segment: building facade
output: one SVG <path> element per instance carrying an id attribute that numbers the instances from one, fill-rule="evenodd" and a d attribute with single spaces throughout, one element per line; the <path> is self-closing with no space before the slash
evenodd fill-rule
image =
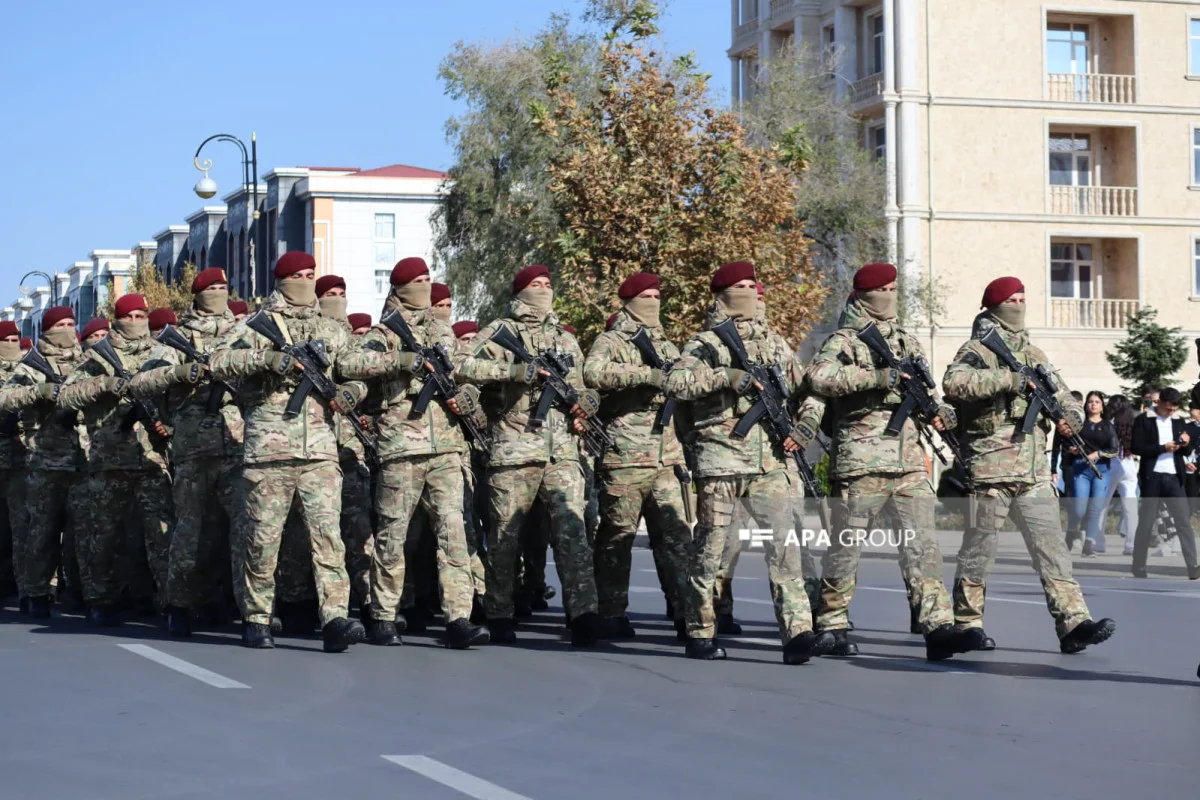
<path id="1" fill-rule="evenodd" d="M 735 102 L 752 94 L 761 56 L 790 41 L 831 50 L 838 60 L 834 88 L 860 116 L 862 142 L 887 163 L 886 213 L 893 258 L 907 275 L 934 289 L 922 334 L 939 374 L 968 334 L 985 284 L 999 274 L 1016 274 L 1027 286 L 1030 332 L 1076 389 L 1120 390 L 1104 355 L 1125 335 L 1128 317 L 1142 307 L 1157 309 L 1159 323 L 1181 327 L 1190 340 L 1200 334 L 1200 79 L 1200 3 L 1177 0 L 822 0 L 732 0 L 732 74 Z M 1197 368 L 1191 357 L 1176 378 L 1181 385 L 1194 381 Z"/>

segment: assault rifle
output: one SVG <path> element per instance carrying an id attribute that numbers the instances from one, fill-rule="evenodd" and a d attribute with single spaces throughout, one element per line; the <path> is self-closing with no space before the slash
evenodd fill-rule
<path id="1" fill-rule="evenodd" d="M 982 345 L 995 354 L 1003 365 L 1021 376 L 1028 406 L 1018 435 L 1022 437 L 1032 432 L 1040 415 L 1044 414 L 1048 419 L 1057 424 L 1065 415 L 1056 395 L 1059 389 L 1046 365 L 1039 365 L 1034 368 L 1020 364 L 994 327 L 980 341 Z M 1079 434 L 1072 432 L 1069 437 L 1070 444 L 1083 456 L 1088 452 L 1085 444 Z M 1103 477 L 1094 462 L 1088 460 L 1088 465 L 1097 477 Z"/>
<path id="2" fill-rule="evenodd" d="M 552 404 L 556 404 L 570 417 L 570 410 L 580 402 L 580 393 L 566 380 L 574 360 L 568 355 L 548 350 L 536 356 L 532 355 L 517 336 L 506 327 L 502 326 L 491 336 L 491 341 L 510 352 L 524 364 L 532 366 L 538 375 L 543 371 L 547 373 L 542 379 L 544 387 L 535 411 L 529 421 L 530 427 L 536 430 L 542 427 Z M 582 438 L 587 451 L 599 459 L 612 444 L 612 439 L 604 429 L 604 425 L 598 418 L 591 416 L 581 420 L 584 427 Z"/>
<path id="3" fill-rule="evenodd" d="M 324 342 L 319 340 L 289 344 L 283 332 L 273 318 L 262 309 L 245 320 L 246 326 L 267 339 L 281 352 L 285 353 L 302 368 L 302 378 L 291 396 L 285 409 L 284 418 L 297 416 L 302 413 L 307 399 L 314 390 L 326 401 L 337 402 L 341 396 L 336 383 L 324 373 L 331 365 L 326 352 Z M 378 465 L 377 443 L 374 438 L 366 429 L 357 415 L 351 409 L 343 415 L 363 445 L 368 465 L 373 467 Z"/>
<path id="4" fill-rule="evenodd" d="M 159 342 L 180 352 L 191 361 L 208 367 L 210 362 L 209 354 L 198 352 L 190 341 L 173 326 L 169 324 L 162 329 L 157 338 Z M 206 407 L 206 414 L 215 414 L 219 411 L 226 393 L 233 393 L 232 387 L 227 383 L 213 380 Z"/>
<path id="5" fill-rule="evenodd" d="M 416 417 L 422 416 L 434 395 L 440 395 L 444 401 L 449 401 L 459 393 L 457 384 L 451 375 L 453 368 L 449 355 L 441 344 L 430 347 L 423 347 L 418 344 L 409 326 L 399 311 L 392 311 L 381 318 L 380 323 L 397 335 L 406 349 L 416 355 L 418 363 L 414 371 L 422 376 L 424 383 L 420 393 L 412 405 L 411 416 Z M 468 414 L 455 415 L 461 422 L 471 440 L 486 453 L 490 447 L 490 442 L 474 417 Z"/>
<path id="6" fill-rule="evenodd" d="M 665 375 L 673 367 L 673 362 L 664 362 L 656 351 L 648 333 L 644 327 L 640 327 L 636 334 L 632 337 L 631 342 L 639 350 L 645 363 L 653 369 L 657 369 Z M 674 398 L 667 396 L 652 427 L 653 432 L 660 433 L 669 425 L 675 410 L 676 402 Z"/>
<path id="7" fill-rule="evenodd" d="M 146 423 L 147 430 L 157 434 L 156 427 L 162 424 L 162 419 L 157 405 L 153 401 L 135 398 L 131 398 L 133 406 L 121 425 L 123 430 L 131 430 L 139 418 Z M 124 366 L 109 339 L 104 338 L 92 345 L 90 349 L 103 359 L 113 370 L 116 377 L 128 383 L 133 377 Z"/>
<path id="8" fill-rule="evenodd" d="M 56 372 L 48 360 L 35 348 L 26 352 L 20 362 L 42 374 L 49 382 L 56 384 L 60 384 L 64 382 L 65 376 Z"/>

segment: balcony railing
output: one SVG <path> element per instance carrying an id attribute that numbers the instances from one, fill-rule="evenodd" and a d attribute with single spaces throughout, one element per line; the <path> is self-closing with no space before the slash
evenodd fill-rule
<path id="1" fill-rule="evenodd" d="M 876 73 L 860 79 L 850 85 L 848 95 L 849 103 L 854 104 L 866 102 L 879 96 L 883 93 L 884 79 L 883 73 Z"/>
<path id="2" fill-rule="evenodd" d="M 1138 215 L 1136 187 L 1082 186 L 1060 186 L 1054 185 L 1049 187 L 1048 204 L 1050 214 L 1093 216 L 1110 216 L 1125 217 Z"/>
<path id="3" fill-rule="evenodd" d="M 757 32 L 759 25 L 758 19 L 753 19 L 749 21 L 737 26 L 734 31 L 734 36 L 735 40 L 751 35 Z"/>
<path id="4" fill-rule="evenodd" d="M 1109 104 L 1129 104 L 1136 103 L 1136 77 L 1132 75 L 1051 73 L 1047 77 L 1048 99 L 1052 101 Z"/>
<path id="5" fill-rule="evenodd" d="M 1129 299 L 1051 299 L 1051 327 L 1058 328 L 1119 329 L 1127 327 L 1129 318 L 1140 309 L 1140 301 Z"/>

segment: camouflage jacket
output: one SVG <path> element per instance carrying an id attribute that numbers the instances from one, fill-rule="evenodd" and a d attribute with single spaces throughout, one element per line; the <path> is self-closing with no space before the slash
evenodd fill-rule
<path id="1" fill-rule="evenodd" d="M 130 384 L 130 391 L 136 397 L 158 401 L 173 427 L 170 453 L 174 464 L 202 458 L 242 458 L 243 422 L 235 397 L 226 392 L 218 413 L 210 414 L 207 409 L 213 384 L 208 376 L 195 384 L 177 380 L 174 376 L 175 367 L 188 361 L 179 350 L 158 343 Z M 178 330 L 200 353 L 209 352 L 234 328 L 233 314 L 227 311 L 221 316 L 203 316 L 190 309 L 179 322 Z"/>
<path id="2" fill-rule="evenodd" d="M 1020 426 L 1028 406 L 1015 373 L 1000 364 L 997 357 L 978 341 L 992 329 L 996 329 L 1020 363 L 1030 366 L 1047 365 L 1059 389 L 1056 396 L 1065 411 L 1082 419 L 1082 406 L 1071 395 L 1061 377 L 1050 364 L 1044 352 L 1030 343 L 1027 332 L 1013 333 L 1006 330 L 985 311 L 976 317 L 970 340 L 961 347 L 945 373 L 943 387 L 946 397 L 958 409 L 960 441 L 970 460 L 972 475 L 976 484 L 1005 482 L 1031 484 L 1050 479 L 1049 467 L 1045 452 L 1051 425 L 1044 415 L 1030 436 L 1020 436 Z"/>
<path id="3" fill-rule="evenodd" d="M 285 460 L 339 460 L 333 409 L 314 391 L 307 398 L 303 412 L 293 417 L 285 416 L 286 405 L 304 374 L 293 367 L 283 376 L 268 368 L 266 357 L 275 348 L 268 340 L 251 330 L 243 322 L 236 325 L 210 357 L 213 379 L 239 383 L 239 399 L 245 423 L 244 446 L 244 464 L 259 464 Z M 317 303 L 305 308 L 290 306 L 276 289 L 264 306 L 292 342 L 324 340 L 330 364 L 329 373 L 334 374 L 351 347 L 350 336 L 336 321 L 320 316 Z M 365 395 L 365 386 L 356 383 L 353 388 L 360 398 Z M 376 364 L 382 375 L 387 365 Z"/>
<path id="4" fill-rule="evenodd" d="M 130 430 L 124 423 L 136 413 L 132 398 L 128 391 L 119 396 L 105 390 L 104 381 L 115 376 L 113 368 L 96 353 L 90 350 L 67 378 L 59 394 L 58 402 L 61 409 L 81 410 L 90 442 L 88 453 L 88 466 L 90 471 L 111 470 L 138 470 L 154 468 L 165 469 L 167 444 L 155 433 L 148 431 L 139 417 Z M 136 373 L 150 356 L 157 343 L 149 336 L 129 341 L 113 330 L 108 336 L 127 373 Z"/>
<path id="5" fill-rule="evenodd" d="M 516 361 L 511 353 L 489 340 L 500 327 L 506 327 L 519 337 L 529 351 L 535 355 L 544 350 L 554 350 L 572 357 L 575 366 L 569 372 L 568 381 L 579 390 L 584 388 L 580 367 L 583 357 L 576 339 L 563 329 L 552 312 L 540 322 L 523 302 L 513 298 L 510 307 L 510 317 L 494 321 L 481 330 L 468 354 L 455 366 L 458 381 L 481 386 L 481 401 L 488 415 L 491 440 L 490 465 L 507 466 L 556 461 L 577 461 L 580 457 L 579 442 L 562 410 L 552 407 L 541 430 L 528 431 L 529 418 L 542 392 L 541 382 L 526 384 L 514 376 Z"/>
<path id="6" fill-rule="evenodd" d="M 431 400 L 423 415 L 410 417 L 411 407 L 425 385 L 423 368 L 416 374 L 406 368 L 379 382 L 381 412 L 378 422 L 378 439 L 380 460 L 385 461 L 399 458 L 465 451 L 466 440 L 455 415 L 438 399 Z M 380 324 L 361 337 L 361 347 L 344 358 L 340 367 L 343 374 L 350 378 L 360 377 L 359 365 L 369 358 L 379 358 L 375 354 L 390 354 L 392 361 L 404 350 L 403 344 L 391 330 Z M 418 344 L 423 347 L 441 346 L 450 354 L 454 353 L 456 342 L 449 324 L 439 321 L 428 311 L 413 312 L 401 310 Z"/>
<path id="7" fill-rule="evenodd" d="M 684 462 L 682 447 L 675 430 L 676 418 L 662 432 L 654 432 L 653 427 L 666 398 L 660 387 L 662 379 L 660 372 L 646 365 L 640 352 L 631 340 L 641 327 L 622 310 L 617 315 L 610 330 L 597 337 L 583 366 L 583 377 L 588 386 L 600 391 L 602 399 L 600 414 L 614 443 L 605 454 L 603 467 L 674 465 Z M 665 363 L 679 358 L 679 349 L 666 336 L 661 328 L 646 328 L 657 353 Z"/>
<path id="8" fill-rule="evenodd" d="M 902 399 L 897 389 L 879 389 L 879 373 L 887 368 L 857 336 L 857 332 L 873 321 L 898 359 L 923 354 L 919 342 L 894 322 L 874 321 L 857 301 L 849 301 L 842 313 L 837 330 L 828 337 L 809 366 L 809 377 L 813 390 L 826 399 L 833 431 L 832 477 L 841 480 L 868 474 L 892 475 L 926 471 L 925 453 L 914 422 L 910 417 L 897 436 L 885 435 L 884 430 Z"/>
<path id="9" fill-rule="evenodd" d="M 735 440 L 731 434 L 738 421 L 752 406 L 752 393 L 740 396 L 731 388 L 727 370 L 732 367 L 731 354 L 711 328 L 725 319 L 724 313 L 715 306 L 709 310 L 705 328 L 685 344 L 682 354 L 666 378 L 664 390 L 679 400 L 690 401 L 691 430 L 685 434 L 684 446 L 693 450 L 695 476 L 699 478 L 763 473 L 787 468 L 791 460 L 784 455 L 781 442 L 775 442 L 768 431 L 766 418 L 754 426 L 743 440 Z M 796 398 L 805 389 L 805 371 L 798 357 L 783 337 L 771 331 L 764 323 L 738 322 L 737 327 L 751 362 L 767 365 L 778 365 L 783 369 L 788 392 Z M 802 418 L 814 431 L 820 424 L 819 411 L 815 419 Z M 820 408 L 806 403 L 805 409 Z"/>
<path id="10" fill-rule="evenodd" d="M 81 439 L 85 435 L 78 411 L 61 409 L 53 400 L 45 398 L 42 393 L 49 380 L 42 372 L 24 364 L 19 364 L 0 392 L 0 416 L 20 412 L 24 448 L 27 454 L 26 466 L 31 469 L 62 471 L 75 471 L 84 469 L 87 464 Z M 84 359 L 80 346 L 65 349 L 56 347 L 43 338 L 37 343 L 37 348 L 58 375 L 66 376 Z"/>
<path id="11" fill-rule="evenodd" d="M 24 466 L 25 454 L 22 440 L 20 414 L 15 412 L 0 416 L 0 469 L 18 469 Z M 7 382 L 16 371 L 20 359 L 12 360 L 0 359 L 0 385 Z"/>
<path id="12" fill-rule="evenodd" d="M 340 461 L 354 461 L 365 462 L 365 453 L 364 448 L 353 428 L 345 419 L 344 415 L 338 414 L 335 418 L 336 434 Z M 348 345 L 350 352 L 362 347 L 361 337 L 354 337 L 347 319 L 329 318 L 334 322 L 342 327 L 348 335 Z M 360 401 L 357 410 L 359 415 L 368 415 L 367 406 L 373 400 L 372 395 L 378 395 L 378 389 L 372 383 L 364 383 L 367 387 L 367 396 Z M 368 430 L 373 428 L 373 421 Z"/>

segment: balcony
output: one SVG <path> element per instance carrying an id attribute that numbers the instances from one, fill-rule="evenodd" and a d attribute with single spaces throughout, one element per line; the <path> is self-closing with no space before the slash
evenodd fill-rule
<path id="1" fill-rule="evenodd" d="M 770 5 L 770 10 L 772 19 L 784 16 L 794 7 L 794 0 L 771 0 Z"/>
<path id="2" fill-rule="evenodd" d="M 1048 188 L 1048 213 L 1066 215 L 1116 217 L 1129 217 L 1138 215 L 1136 187 L 1088 186 L 1061 186 L 1053 185 Z"/>
<path id="3" fill-rule="evenodd" d="M 1141 213 L 1137 186 L 1139 182 L 1139 159 L 1136 127 L 1127 125 L 1091 126 L 1055 126 L 1050 127 L 1047 143 L 1049 185 L 1046 192 L 1046 212 L 1053 215 L 1099 217 L 1134 217 Z"/>
<path id="4" fill-rule="evenodd" d="M 884 86 L 884 77 L 882 73 L 876 73 L 855 81 L 849 86 L 848 95 L 848 101 L 854 106 L 871 103 L 876 100 L 882 95 Z"/>
<path id="5" fill-rule="evenodd" d="M 1050 302 L 1048 311 L 1050 327 L 1101 330 L 1126 329 L 1130 316 L 1140 310 L 1140 249 L 1137 237 L 1056 237 L 1050 241 L 1048 270 Z"/>
<path id="6" fill-rule="evenodd" d="M 1052 299 L 1050 326 L 1056 328 L 1121 329 L 1127 327 L 1128 319 L 1140 309 L 1140 301 L 1128 299 Z"/>
<path id="7" fill-rule="evenodd" d="M 1102 104 L 1136 104 L 1136 77 L 1131 75 L 1052 73 L 1047 75 L 1047 99 L 1051 101 Z"/>
<path id="8" fill-rule="evenodd" d="M 737 26 L 734 30 L 734 38 L 735 42 L 745 37 L 750 37 L 758 31 L 759 23 L 757 19 L 753 19 Z"/>
<path id="9" fill-rule="evenodd" d="M 1136 53 L 1133 14 L 1108 14 L 1100 12 L 1084 14 L 1051 13 L 1048 17 L 1045 30 L 1045 60 L 1046 66 L 1045 99 L 1049 101 L 1088 104 L 1131 104 L 1137 102 Z"/>

